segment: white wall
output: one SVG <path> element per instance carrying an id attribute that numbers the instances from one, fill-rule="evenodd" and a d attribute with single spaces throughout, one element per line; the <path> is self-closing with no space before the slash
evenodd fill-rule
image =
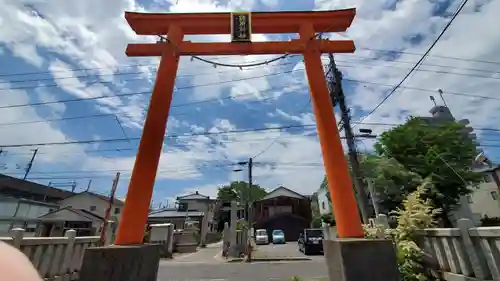
<path id="1" fill-rule="evenodd" d="M 18 201 L 4 201 L 0 202 L 0 217 L 13 217 L 18 204 Z"/>
<path id="2" fill-rule="evenodd" d="M 75 195 L 61 201 L 60 200 L 60 204 L 61 208 L 67 207 L 71 207 L 75 209 L 83 209 L 91 212 L 99 216 L 104 217 L 109 204 L 108 202 L 90 194 L 86 193 L 80 193 L 82 194 Z M 114 204 L 111 209 L 110 216 L 111 220 L 118 221 L 122 211 L 122 206 Z M 115 213 L 116 207 L 119 211 L 119 214 Z M 92 209 L 92 206 L 94 206 L 95 210 Z"/>
<path id="3" fill-rule="evenodd" d="M 485 177 L 485 181 L 474 187 L 470 187 L 472 193 L 467 196 L 463 196 L 460 200 L 460 206 L 457 210 L 453 212 L 453 219 L 466 218 L 471 219 L 476 225 L 480 225 L 480 221 L 484 216 L 493 217 L 500 217 L 500 195 L 498 191 L 498 188 L 490 173 Z M 496 201 L 494 198 L 495 195 Z"/>
<path id="4" fill-rule="evenodd" d="M 491 182 L 485 182 L 480 184 L 478 189 L 474 190 L 469 199 L 472 203 L 469 202 L 472 212 L 481 214 L 484 218 L 485 215 L 489 217 L 500 217 L 500 195 L 498 192 L 498 188 L 492 180 Z"/>
<path id="5" fill-rule="evenodd" d="M 188 205 L 188 210 L 194 211 L 198 211 L 203 212 L 205 211 L 208 205 L 208 202 L 200 200 L 179 200 L 179 203 L 187 203 Z"/>
<path id="6" fill-rule="evenodd" d="M 0 217 L 13 217 L 14 215 L 17 217 L 31 218 L 35 218 L 39 217 L 48 213 L 56 207 L 45 206 L 30 202 L 25 202 L 21 201 L 20 204 L 19 201 L 14 199 L 15 200 L 4 201 L 0 202 Z M 16 215 L 16 207 L 17 209 L 19 205 L 19 208 Z"/>
<path id="7" fill-rule="evenodd" d="M 52 210 L 57 209 L 57 206 L 49 206 L 38 204 L 35 202 L 25 201 L 13 198 L 6 199 L 2 199 L 0 202 L 0 217 L 14 217 L 31 218 L 37 218 L 48 213 Z M 22 222 L 13 223 L 12 228 L 20 227 L 26 229 L 25 236 L 34 236 L 37 223 L 28 223 L 26 226 L 23 220 Z M 11 228 L 12 221 L 0 221 L 0 236 L 10 236 L 9 231 Z M 17 213 L 15 212 L 18 207 Z"/>
<path id="8" fill-rule="evenodd" d="M 327 214 L 331 214 L 332 212 L 330 203 L 328 199 L 327 198 L 327 194 L 328 190 L 326 188 L 324 189 L 319 189 L 317 193 L 318 201 L 318 205 L 319 211 L 321 215 Z"/>

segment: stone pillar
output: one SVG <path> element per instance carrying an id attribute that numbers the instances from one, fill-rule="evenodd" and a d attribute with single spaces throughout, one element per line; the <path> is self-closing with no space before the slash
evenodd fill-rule
<path id="1" fill-rule="evenodd" d="M 331 240 L 323 240 L 323 247 L 328 270 L 329 280 L 342 281 L 399 281 L 399 273 L 394 245 L 391 240 L 379 239 L 345 238 L 337 239 Z"/>
<path id="2" fill-rule="evenodd" d="M 161 245 L 161 257 L 171 258 L 173 251 L 173 224 L 169 223 L 163 224 L 152 224 L 150 232 L 150 243 L 159 244 Z"/>
<path id="3" fill-rule="evenodd" d="M 239 257 L 238 249 L 237 244 L 237 225 L 238 219 L 237 214 L 238 206 L 236 201 L 232 201 L 231 203 L 230 218 L 231 219 L 230 223 L 229 240 L 230 242 L 229 255 L 233 257 Z"/>
<path id="4" fill-rule="evenodd" d="M 133 281 L 137 280 L 146 281 L 156 281 L 160 257 L 160 245 L 140 244 L 138 245 L 117 246 L 95 247 L 90 247 L 85 250 L 79 275 L 79 281 L 98 281 L 102 280 L 113 281 Z"/>
<path id="5" fill-rule="evenodd" d="M 205 247 L 206 245 L 206 241 L 208 230 L 209 217 L 211 214 L 211 203 L 208 203 L 205 210 L 201 225 L 200 230 L 200 245 L 201 247 Z"/>
<path id="6" fill-rule="evenodd" d="M 223 257 L 227 257 L 230 244 L 230 231 L 228 222 L 225 222 L 223 231 L 222 236 L 223 243 L 222 247 L 222 253 Z"/>

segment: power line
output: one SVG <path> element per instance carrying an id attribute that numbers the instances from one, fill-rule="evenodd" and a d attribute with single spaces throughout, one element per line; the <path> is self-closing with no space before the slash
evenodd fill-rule
<path id="1" fill-rule="evenodd" d="M 148 63 L 146 64 L 136 64 L 122 65 L 118 65 L 117 68 L 106 67 L 86 68 L 75 68 L 66 70 L 46 71 L 31 72 L 17 73 L 6 73 L 0 74 L 0 77 L 18 76 L 31 75 L 39 75 L 56 73 L 67 72 L 89 71 L 97 70 L 112 69 L 116 69 L 122 67 L 128 67 L 132 68 L 133 67 L 148 66 L 157 65 L 157 63 Z M 217 56 L 216 58 L 212 58 L 215 60 L 232 57 L 234 57 L 234 55 L 229 55 L 225 56 Z"/>
<path id="2" fill-rule="evenodd" d="M 5 126 L 26 124 L 39 123 L 74 120 L 81 119 L 91 118 L 110 117 L 118 117 L 116 116 L 125 117 L 130 117 L 130 115 L 119 113 L 97 113 L 99 114 L 94 114 L 79 116 L 75 116 L 37 120 L 22 121 L 12 122 L 0 123 L 0 126 Z M 181 103 L 172 105 L 171 108 L 176 108 L 189 106 L 221 101 L 224 100 L 230 100 L 254 95 L 252 92 L 247 94 L 231 95 L 231 96 L 219 98 L 215 98 L 197 101 L 191 102 Z M 266 89 L 260 93 L 273 92 L 279 90 L 283 91 L 283 86 Z M 170 114 L 170 116 L 176 116 L 184 114 L 180 112 L 181 113 L 175 112 L 177 113 Z M 272 97 L 266 97 L 257 101 L 263 101 L 268 99 Z M 295 84 L 291 85 L 288 85 L 288 87 L 293 86 L 298 86 L 301 84 Z M 305 88 L 303 86 L 298 89 Z M 145 110 L 143 108 L 143 113 Z"/>
<path id="3" fill-rule="evenodd" d="M 64 100 L 52 101 L 33 103 L 0 106 L 0 109 L 11 108 L 15 108 L 31 106 L 37 106 L 50 104 L 65 103 L 85 101 L 92 100 L 96 100 L 108 98 L 112 98 L 130 96 L 151 94 L 151 89 L 150 91 L 130 93 L 126 93 L 118 95 L 81 98 L 68 99 Z M 296 69 L 273 73 L 256 76 L 235 79 L 224 81 L 214 82 L 196 85 L 193 85 L 181 87 L 177 87 L 176 90 L 180 90 L 191 89 L 201 87 L 213 86 L 221 84 L 237 82 L 268 77 L 285 74 L 292 73 L 298 71 L 302 71 L 305 69 L 301 68 L 302 69 Z"/>
<path id="4" fill-rule="evenodd" d="M 446 31 L 451 25 L 452 23 L 460 13 L 468 1 L 469 0 L 464 0 L 455 13 L 445 26 L 441 32 L 431 45 L 427 50 L 412 68 L 403 78 L 389 93 L 378 105 L 363 118 L 359 121 L 362 122 L 365 120 L 379 108 L 406 80 L 413 72 L 414 70 L 418 68 L 422 61 L 423 61 L 433 48 L 439 41 Z"/>
<path id="5" fill-rule="evenodd" d="M 464 61 L 481 63 L 490 64 L 500 65 L 500 62 L 498 62 L 482 60 L 467 58 L 462 58 L 450 56 L 440 55 L 428 55 L 428 57 L 445 58 L 443 59 L 457 60 Z M 423 54 L 404 51 L 398 50 L 388 50 L 365 47 L 358 48 L 359 49 L 361 49 L 373 51 L 392 53 L 397 53 L 409 55 L 422 56 Z"/>
<path id="6" fill-rule="evenodd" d="M 282 134 L 280 133 L 277 137 L 273 139 L 269 145 L 254 156 L 250 158 L 254 159 L 259 156 L 266 152 L 267 151 L 281 138 Z M 310 96 L 307 103 L 304 106 L 300 111 L 301 113 L 307 108 L 311 101 L 311 96 Z"/>
<path id="7" fill-rule="evenodd" d="M 307 125 L 289 125 L 277 127 L 269 127 L 246 129 L 231 130 L 219 132 L 208 132 L 194 133 L 179 135 L 167 135 L 166 138 L 176 138 L 198 136 L 206 136 L 228 134 L 232 134 L 252 132 L 256 132 L 276 130 L 280 130 L 294 128 L 301 128 L 312 127 L 316 124 L 309 124 Z M 43 143 L 21 144 L 0 145 L 0 148 L 8 148 L 6 147 L 14 148 L 21 147 L 44 146 L 60 145 L 83 144 L 101 143 L 118 142 L 127 142 L 130 140 L 138 140 L 141 138 L 135 137 L 133 138 L 119 138 L 99 140 L 74 141 L 60 142 L 47 142 Z"/>
<path id="8" fill-rule="evenodd" d="M 394 64 L 412 64 L 416 63 L 412 61 L 390 60 L 386 60 L 379 58 L 366 57 L 355 55 L 349 57 L 357 58 L 361 59 L 362 63 L 357 61 L 347 60 L 337 60 L 338 62 L 347 63 L 352 63 L 370 66 L 378 66 L 389 67 L 400 68 L 398 67 L 388 65 L 368 64 L 364 61 L 367 60 L 376 61 L 385 63 Z M 424 66 L 447 68 L 470 71 L 483 72 L 485 73 L 500 74 L 500 71 L 482 69 L 462 67 L 453 65 L 449 65 L 437 64 L 425 62 L 420 63 Z M 429 54 L 428 57 L 432 57 Z M 406 69 L 408 68 L 403 68 Z"/>
<path id="9" fill-rule="evenodd" d="M 122 72 L 106 74 L 92 74 L 78 75 L 58 77 L 51 77 L 30 79 L 16 80 L 8 80 L 0 81 L 0 84 L 25 83 L 31 82 L 54 81 L 70 79 L 95 78 L 99 78 L 111 76 L 137 75 L 149 73 L 144 71 L 137 71 L 135 72 Z M 233 68 L 232 70 L 220 71 L 213 72 L 215 71 L 196 73 L 182 74 L 175 76 L 178 78 L 197 76 L 211 75 L 228 73 L 230 72 L 234 72 Z M 59 84 L 53 84 L 51 85 L 44 85 L 28 86 L 20 88 L 22 89 L 26 89 L 31 87 L 35 88 L 44 87 L 59 86 Z M 21 89 L 18 87 L 8 87 L 4 88 L 0 88 L 0 92 L 2 90 Z M 276 66 L 285 66 L 291 64 L 291 62 L 287 62 L 280 64 L 276 64 Z M 158 71 L 154 70 L 150 73 L 155 73 Z M 111 83 L 104 81 L 100 83 Z"/>

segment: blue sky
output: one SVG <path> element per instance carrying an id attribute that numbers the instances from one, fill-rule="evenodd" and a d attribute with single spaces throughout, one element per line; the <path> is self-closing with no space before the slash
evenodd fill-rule
<path id="1" fill-rule="evenodd" d="M 391 89 L 386 85 L 396 85 L 431 44 L 458 6 L 460 1 L 428 0 L 377 1 L 361 0 L 327 0 L 305 1 L 259 0 L 220 1 L 208 0 L 166 0 L 144 1 L 125 0 L 68 2 L 61 0 L 47 2 L 8 0 L 0 15 L 0 90 L 4 98 L 0 102 L 0 145 L 116 139 L 129 139 L 129 141 L 99 142 L 89 144 L 6 147 L 0 159 L 6 174 L 21 177 L 34 149 L 40 148 L 29 178 L 40 183 L 54 182 L 59 184 L 76 181 L 76 191 L 84 190 L 92 179 L 91 190 L 106 194 L 116 171 L 122 172 L 118 193 L 123 198 L 127 187 L 158 62 L 156 58 L 127 58 L 124 53 L 127 43 L 156 39 L 135 36 L 123 19 L 124 11 L 166 12 L 330 10 L 357 7 L 357 17 L 348 32 L 339 36 L 354 39 L 357 47 L 356 54 L 337 55 L 337 63 L 344 74 L 345 90 L 354 120 L 361 120 Z M 214 197 L 218 185 L 246 178 L 246 170 L 236 173 L 229 164 L 244 160 L 265 150 L 256 160 L 254 180 L 268 190 L 283 185 L 305 194 L 312 194 L 319 186 L 323 173 L 321 154 L 314 127 L 252 133 L 179 136 L 231 130 L 315 124 L 301 58 L 294 56 L 268 65 L 242 70 L 219 67 L 186 58 L 181 59 L 167 133 L 178 137 L 166 137 L 154 194 L 155 203 L 172 201 L 175 196 L 196 190 Z M 416 73 L 361 126 L 380 133 L 391 127 L 369 123 L 401 124 L 409 115 L 427 115 L 432 105 L 428 95 L 439 97 L 435 91 L 442 88 L 447 103 L 456 117 L 469 119 L 475 128 L 499 128 L 498 110 L 500 105 L 495 91 L 499 86 L 500 58 L 497 51 L 500 46 L 500 35 L 496 30 L 500 1 L 471 0 Z M 500 160 L 500 137 L 496 131 L 478 130 L 477 134 L 491 158 Z M 275 56 L 210 57 L 214 61 L 232 64 L 245 64 L 270 59 Z M 287 40 L 291 35 L 255 35 L 254 40 Z M 187 39 L 209 41 L 228 40 L 228 36 L 208 36 Z M 363 141 L 359 146 L 361 150 L 369 150 L 374 141 Z M 70 99 L 88 99 L 84 101 L 32 105 Z M 338 34 L 324 34 L 336 39 Z"/>

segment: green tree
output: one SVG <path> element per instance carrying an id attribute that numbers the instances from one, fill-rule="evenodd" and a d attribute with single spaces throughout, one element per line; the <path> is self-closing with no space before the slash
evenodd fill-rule
<path id="1" fill-rule="evenodd" d="M 242 181 L 234 181 L 227 185 L 218 188 L 217 199 L 224 201 L 228 201 L 235 200 L 240 203 L 252 202 L 260 199 L 264 197 L 267 193 L 265 189 L 254 183 L 249 193 L 248 187 L 249 189 L 248 182 Z"/>
<path id="2" fill-rule="evenodd" d="M 381 156 L 365 154 L 360 159 L 361 164 L 364 175 L 367 179 L 372 181 L 372 185 L 382 212 L 387 213 L 394 210 L 399 207 L 403 201 L 410 193 L 415 191 L 418 186 L 422 183 L 422 178 L 417 174 L 408 170 L 394 158 L 388 158 Z"/>
<path id="3" fill-rule="evenodd" d="M 428 196 L 432 201 L 434 205 L 442 210 L 444 222 L 449 224 L 447 213 L 458 204 L 460 196 L 470 193 L 468 185 L 480 182 L 481 176 L 474 172 L 470 168 L 477 154 L 476 147 L 473 142 L 466 134 L 464 125 L 454 122 L 444 123 L 432 126 L 426 124 L 418 118 L 410 118 L 406 123 L 383 133 L 375 145 L 375 149 L 379 155 L 395 159 L 407 169 L 425 178 L 429 177 L 433 183 L 433 188 L 426 190 Z"/>

